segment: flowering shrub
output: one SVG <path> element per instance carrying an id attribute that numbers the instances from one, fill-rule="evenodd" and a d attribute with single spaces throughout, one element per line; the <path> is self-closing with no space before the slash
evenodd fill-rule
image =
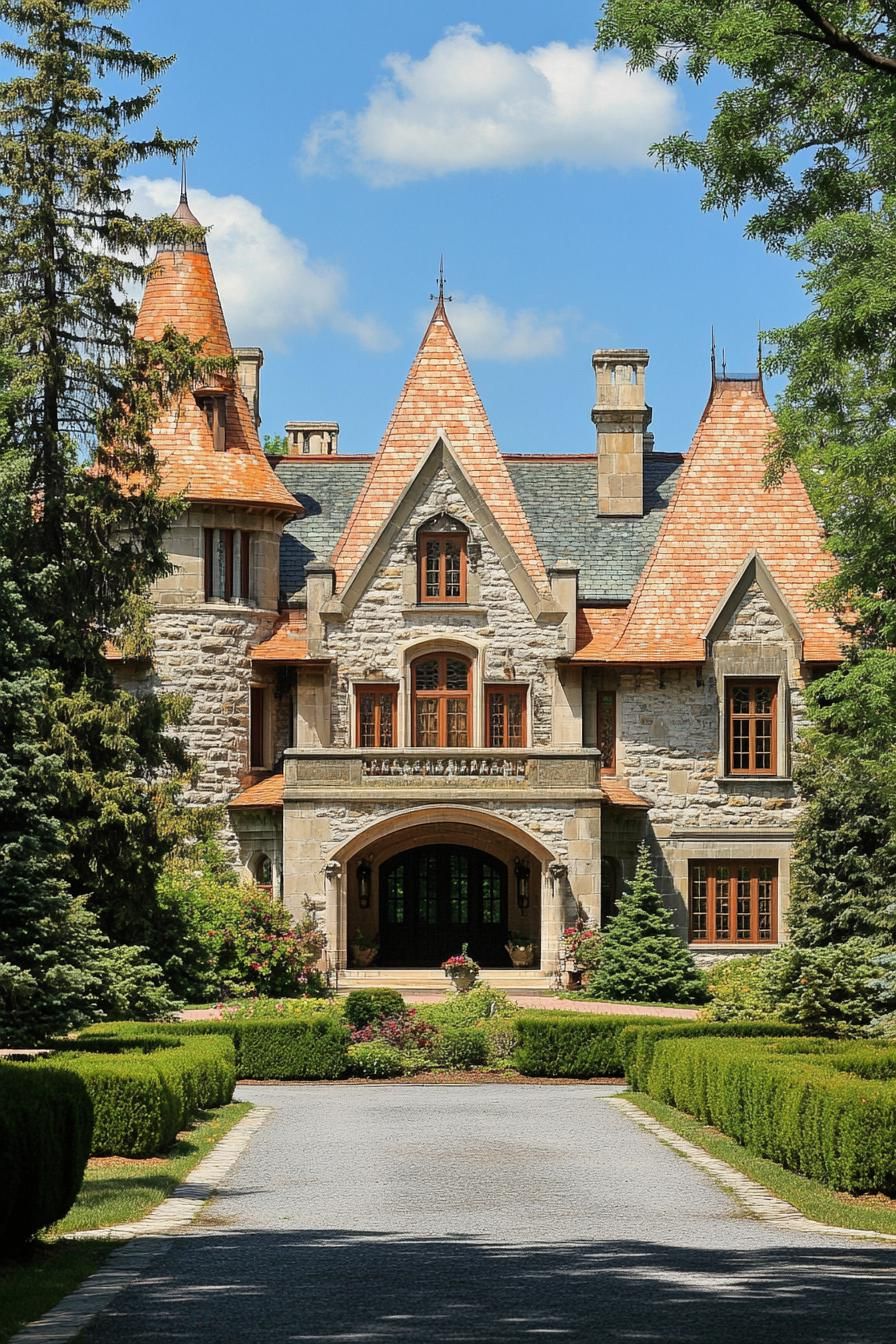
<path id="1" fill-rule="evenodd" d="M 568 960 L 575 961 L 577 965 L 582 964 L 582 958 L 588 958 L 593 946 L 595 950 L 599 944 L 600 936 L 598 930 L 591 926 L 585 918 L 580 917 L 571 925 L 564 929 L 563 934 L 565 953 Z"/>
<path id="2" fill-rule="evenodd" d="M 409 1050 L 429 1052 L 438 1030 L 429 1022 L 421 1018 L 413 1008 L 409 1008 L 399 1016 L 380 1019 L 352 1032 L 351 1039 L 353 1044 L 381 1042 L 403 1052 Z"/>

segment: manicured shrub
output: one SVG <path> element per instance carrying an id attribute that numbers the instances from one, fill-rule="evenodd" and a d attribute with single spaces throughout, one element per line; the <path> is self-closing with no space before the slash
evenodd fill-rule
<path id="1" fill-rule="evenodd" d="M 252 1079 L 332 1079 L 344 1077 L 349 1068 L 348 1035 L 342 1023 L 325 1016 L 289 1022 L 255 1020 L 243 1023 L 236 1029 L 240 1077 Z"/>
<path id="2" fill-rule="evenodd" d="M 233 1042 L 222 1036 L 195 1036 L 188 1039 L 170 1034 L 171 1028 L 152 1033 L 143 1025 L 124 1024 L 86 1032 L 74 1043 L 75 1049 L 61 1049 L 53 1058 L 54 1065 L 78 1075 L 89 1093 L 94 1115 L 91 1154 L 142 1157 L 165 1150 L 200 1111 L 222 1105 L 232 1098 L 236 1074 Z"/>
<path id="3" fill-rule="evenodd" d="M 635 1091 L 645 1091 L 655 1048 L 658 1042 L 673 1038 L 688 1039 L 698 1037 L 751 1038 L 791 1036 L 800 1040 L 804 1040 L 801 1029 L 797 1026 L 769 1020 L 761 1022 L 713 1022 L 685 1020 L 654 1020 L 642 1018 L 623 1029 L 620 1041 L 620 1051 L 626 1080 Z"/>
<path id="4" fill-rule="evenodd" d="M 370 1078 L 387 1078 L 401 1075 L 405 1070 L 401 1052 L 397 1049 L 382 1042 L 369 1042 L 351 1045 L 348 1050 L 351 1071 L 360 1076 Z"/>
<path id="5" fill-rule="evenodd" d="M 890 1077 L 882 1081 L 878 1074 L 889 1071 L 896 1053 L 882 1046 L 847 1043 L 703 1038 L 667 1038 L 656 1043 L 647 1081 L 649 1094 L 721 1129 L 751 1151 L 837 1189 L 858 1193 L 868 1191 L 896 1194 L 896 1086 Z"/>
<path id="6" fill-rule="evenodd" d="M 639 850 L 635 877 L 620 899 L 617 913 L 609 920 L 601 938 L 598 969 L 589 977 L 588 992 L 591 997 L 609 1001 L 695 1003 L 703 1002 L 706 997 L 706 980 L 684 943 L 675 931 L 671 915 L 658 891 L 648 846 L 643 842 Z"/>
<path id="7" fill-rule="evenodd" d="M 644 1022 L 643 1018 L 625 1015 L 594 1015 L 585 1013 L 536 1010 L 517 1016 L 516 1027 L 519 1043 L 513 1062 L 519 1071 L 530 1076 L 587 1078 L 600 1076 L 619 1077 L 623 1075 L 621 1036 L 625 1027 L 633 1023 Z"/>
<path id="8" fill-rule="evenodd" d="M 485 1034 L 480 1028 L 460 1026 L 448 1026 L 441 1029 L 432 1048 L 433 1062 L 440 1067 L 455 1070 L 469 1069 L 486 1063 L 488 1052 L 488 1042 Z"/>
<path id="9" fill-rule="evenodd" d="M 497 1017 L 509 1018 L 517 1015 L 518 1009 L 506 993 L 483 982 L 464 994 L 451 994 L 441 1001 L 424 1007 L 419 1010 L 420 1017 L 439 1026 L 472 1026 Z"/>
<path id="10" fill-rule="evenodd" d="M 716 1022 L 741 1021 L 761 1021 L 771 1016 L 768 1000 L 761 988 L 761 979 L 765 957 L 740 955 L 722 958 L 707 971 L 707 983 L 709 1001 L 701 1011 L 701 1019 Z"/>
<path id="11" fill-rule="evenodd" d="M 344 1002 L 344 1014 L 347 1021 L 353 1029 L 363 1028 L 385 1018 L 396 1018 L 405 1012 L 406 1004 L 400 993 L 394 989 L 384 987 L 371 989 L 350 991 Z"/>
<path id="12" fill-rule="evenodd" d="M 222 1020 L 239 1022 L 259 1018 L 278 1020 L 305 1019 L 323 1014 L 342 1020 L 344 1016 L 343 1000 L 323 997 L 279 998 L 264 996 L 252 996 L 248 998 L 227 1001 L 222 1006 Z"/>
<path id="13" fill-rule="evenodd" d="M 21 1064 L 0 1062 L 0 1164 L 3 1174 L 4 1195 L 0 1202 L 0 1252 L 10 1251 L 28 1241 L 36 1233 L 65 1216 L 79 1191 L 90 1149 L 93 1115 L 90 1097 L 82 1081 L 76 1075 L 36 1062 Z"/>

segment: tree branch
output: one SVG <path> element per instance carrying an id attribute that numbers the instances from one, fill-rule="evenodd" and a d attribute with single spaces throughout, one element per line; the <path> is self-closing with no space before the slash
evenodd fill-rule
<path id="1" fill-rule="evenodd" d="M 820 41 L 829 48 L 849 55 L 867 67 L 889 75 L 896 75 L 896 60 L 878 53 L 840 30 L 820 12 L 812 0 L 789 0 L 790 4 L 797 9 L 810 24 L 817 30 L 817 34 L 803 32 L 798 35 L 809 40 Z"/>

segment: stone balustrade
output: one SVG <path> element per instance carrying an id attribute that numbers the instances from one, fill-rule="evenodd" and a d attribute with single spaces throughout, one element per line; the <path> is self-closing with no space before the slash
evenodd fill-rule
<path id="1" fill-rule="evenodd" d="M 284 763 L 284 799 L 319 797 L 361 796 L 369 800 L 420 793 L 425 800 L 431 798 L 434 785 L 442 796 L 447 792 L 465 797 L 491 797 L 508 794 L 521 801 L 530 800 L 536 795 L 559 795 L 579 798 L 599 789 L 599 753 L 589 749 L 535 749 L 527 751 L 491 751 L 487 749 L 427 750 L 372 750 L 336 748 L 293 748 L 286 752 Z"/>

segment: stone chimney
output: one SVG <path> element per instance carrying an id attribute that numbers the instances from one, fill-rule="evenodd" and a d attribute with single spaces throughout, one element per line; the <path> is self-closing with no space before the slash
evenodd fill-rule
<path id="1" fill-rule="evenodd" d="M 247 347 L 245 348 L 234 348 L 234 355 L 238 362 L 237 371 L 240 385 L 254 419 L 256 429 L 261 425 L 260 409 L 260 370 L 263 363 L 263 350 L 257 347 Z"/>
<path id="2" fill-rule="evenodd" d="M 642 516 L 644 511 L 643 496 L 643 453 L 652 449 L 652 436 L 646 432 L 653 414 L 645 399 L 645 371 L 650 357 L 647 349 L 602 349 L 595 351 L 592 361 L 596 378 L 596 402 L 591 414 L 597 431 L 598 475 L 598 511 L 601 516 Z"/>
<path id="3" fill-rule="evenodd" d="M 293 421 L 286 424 L 285 429 L 290 455 L 337 455 L 338 451 L 339 424 L 335 422 L 307 421 Z"/>

